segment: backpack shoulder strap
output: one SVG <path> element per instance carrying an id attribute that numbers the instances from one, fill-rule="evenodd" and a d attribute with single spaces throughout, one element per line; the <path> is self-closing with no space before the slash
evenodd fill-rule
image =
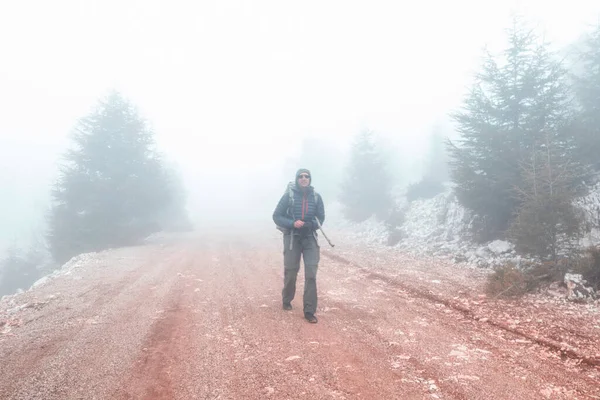
<path id="1" fill-rule="evenodd" d="M 294 194 L 292 188 L 292 183 L 290 183 L 287 188 L 288 198 L 288 209 L 287 211 L 289 216 L 293 216 L 294 196 Z"/>

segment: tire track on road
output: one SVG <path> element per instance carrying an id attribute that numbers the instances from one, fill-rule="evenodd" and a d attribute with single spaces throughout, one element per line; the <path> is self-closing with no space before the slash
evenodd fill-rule
<path id="1" fill-rule="evenodd" d="M 126 378 L 115 393 L 115 397 L 121 399 L 173 399 L 178 385 L 178 377 L 176 370 L 185 355 L 180 348 L 188 335 L 193 318 L 191 308 L 187 299 L 190 295 L 190 281 L 193 269 L 193 254 L 184 252 L 177 261 L 172 261 L 166 264 L 165 270 L 169 270 L 169 275 L 176 276 L 169 288 L 154 323 L 151 325 L 144 341 L 141 345 L 138 356 L 135 360 Z"/>
<path id="2" fill-rule="evenodd" d="M 435 294 L 431 291 L 425 291 L 404 283 L 388 275 L 378 272 L 370 271 L 363 267 L 356 265 L 350 261 L 338 255 L 325 252 L 322 254 L 331 259 L 358 268 L 361 272 L 365 273 L 369 278 L 382 280 L 415 296 L 423 298 L 434 302 L 443 304 L 448 307 L 460 312 L 465 316 L 475 321 L 488 324 L 530 340 L 568 357 L 581 361 L 591 366 L 596 366 L 600 365 L 600 358 L 587 356 L 572 348 L 566 344 L 558 342 L 549 338 L 545 338 L 529 334 L 520 330 L 515 328 L 511 328 L 508 324 L 488 318 L 483 321 L 481 316 L 477 315 L 467 307 L 448 299 Z"/>
<path id="3" fill-rule="evenodd" d="M 123 369 L 138 336 L 144 331 L 148 321 L 140 320 L 138 313 L 148 311 L 147 304 L 160 297 L 159 279 L 164 282 L 164 265 L 161 261 L 167 262 L 178 254 L 159 250 L 158 262 L 154 249 L 146 247 L 142 257 L 129 257 L 126 261 L 116 255 L 114 265 L 94 267 L 77 272 L 78 276 L 86 275 L 84 279 L 76 281 L 78 291 L 73 290 L 73 277 L 66 276 L 42 288 L 62 293 L 55 301 L 41 311 L 32 325 L 21 329 L 10 348 L 11 358 L 3 357 L 0 370 L 7 366 L 7 373 L 2 372 L 1 398 L 59 399 L 81 397 L 93 392 L 101 398 L 107 394 L 107 384 L 117 381 L 123 374 Z M 117 255 L 123 252 L 138 252 L 140 248 L 115 250 Z M 43 327 L 43 334 L 39 334 L 38 325 Z M 105 253 L 102 258 L 108 258 L 110 253 Z M 151 285 L 158 289 L 151 290 Z"/>
<path id="4" fill-rule="evenodd" d="M 391 289 L 399 289 L 404 293 L 410 294 L 409 298 L 404 300 L 409 300 L 410 296 L 427 300 L 431 305 L 430 309 L 438 313 L 441 311 L 434 306 L 437 304 L 442 304 L 449 309 L 456 311 L 468 321 L 477 325 L 478 322 L 481 327 L 488 325 L 494 327 L 517 337 L 523 337 L 531 339 L 533 343 L 539 344 L 543 347 L 553 351 L 559 350 L 559 353 L 564 355 L 567 352 L 561 351 L 561 345 L 549 343 L 544 340 L 534 340 L 535 336 L 529 335 L 500 322 L 493 321 L 478 321 L 482 316 L 476 316 L 472 311 L 465 307 L 430 291 L 424 290 L 403 282 L 396 278 L 381 272 L 369 270 L 356 264 L 345 258 L 324 251 L 325 257 L 337 262 L 341 265 L 347 266 L 351 266 L 359 271 L 362 277 L 361 280 L 367 279 L 373 282 L 381 282 Z M 487 348 L 497 354 L 504 352 L 504 348 L 499 352 L 497 347 L 495 347 L 494 342 L 490 342 L 486 345 L 478 341 L 476 344 L 478 348 Z M 598 383 L 596 379 L 583 374 L 578 378 L 586 383 L 585 387 L 592 387 Z M 510 357 L 516 363 L 531 367 L 531 360 L 527 361 L 516 358 L 512 354 L 502 355 L 502 357 Z M 574 384 L 574 390 L 578 391 L 581 396 L 590 396 L 590 391 L 579 389 L 579 384 Z M 442 314 L 445 318 L 441 318 L 439 323 L 444 324 L 444 320 L 452 316 L 447 314 Z M 389 294 L 395 296 L 401 296 L 396 290 L 390 290 Z M 378 317 L 382 321 L 388 318 L 388 314 L 383 314 Z M 521 353 L 518 349 L 519 345 L 515 344 L 515 354 Z M 572 353 L 570 356 L 583 362 L 583 358 L 574 357 Z M 452 328 L 456 329 L 456 325 L 448 324 L 448 328 Z M 589 365 L 597 365 L 591 361 Z M 412 303 L 412 307 L 419 304 Z M 424 309 L 425 316 L 428 312 Z M 588 364 L 586 368 L 591 368 Z M 419 306 L 423 308 L 424 304 Z M 375 331 L 371 330 L 375 335 Z"/>

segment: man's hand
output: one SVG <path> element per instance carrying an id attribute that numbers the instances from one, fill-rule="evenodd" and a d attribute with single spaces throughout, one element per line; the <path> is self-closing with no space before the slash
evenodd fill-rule
<path id="1" fill-rule="evenodd" d="M 298 228 L 302 228 L 304 225 L 305 224 L 304 221 L 298 220 L 294 222 L 294 227 L 300 229 Z"/>

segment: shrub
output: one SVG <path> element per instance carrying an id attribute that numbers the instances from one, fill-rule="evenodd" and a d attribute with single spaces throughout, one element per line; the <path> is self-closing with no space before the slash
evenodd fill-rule
<path id="1" fill-rule="evenodd" d="M 517 267 L 512 263 L 508 263 L 494 268 L 494 272 L 488 276 L 486 291 L 487 294 L 495 297 L 519 297 L 526 293 L 528 290 L 527 276 Z"/>
<path id="2" fill-rule="evenodd" d="M 583 279 L 587 281 L 587 284 L 597 291 L 600 290 L 600 247 L 590 247 L 585 252 L 583 256 L 577 264 L 573 267 L 574 272 L 582 275 Z"/>

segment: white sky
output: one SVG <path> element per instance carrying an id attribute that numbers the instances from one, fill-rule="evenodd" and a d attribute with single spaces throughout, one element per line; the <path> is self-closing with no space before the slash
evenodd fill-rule
<path id="1" fill-rule="evenodd" d="M 86 114 L 99 97 L 115 87 L 139 106 L 141 113 L 153 123 L 161 149 L 181 164 L 192 193 L 214 190 L 216 178 L 233 183 L 246 176 L 257 182 L 281 178 L 277 166 L 294 151 L 303 136 L 323 133 L 342 146 L 364 125 L 390 137 L 408 157 L 423 151 L 430 127 L 459 103 L 471 73 L 478 68 L 483 44 L 501 42 L 513 8 L 540 23 L 550 40 L 564 46 L 584 32 L 588 24 L 599 21 L 600 1 L 572 0 L 568 2 L 528 1 L 482 1 L 470 0 L 406 2 L 394 1 L 228 1 L 22 0 L 0 2 L 0 186 L 1 194 L 0 225 L 14 225 L 26 230 L 45 203 L 57 159 L 77 118 Z M 241 171 L 231 165 L 236 159 L 245 166 Z M 23 161 L 26 154 L 33 154 L 33 163 Z M 50 151 L 41 151 L 42 144 L 50 145 Z M 208 171 L 208 166 L 219 168 L 218 172 Z"/>

